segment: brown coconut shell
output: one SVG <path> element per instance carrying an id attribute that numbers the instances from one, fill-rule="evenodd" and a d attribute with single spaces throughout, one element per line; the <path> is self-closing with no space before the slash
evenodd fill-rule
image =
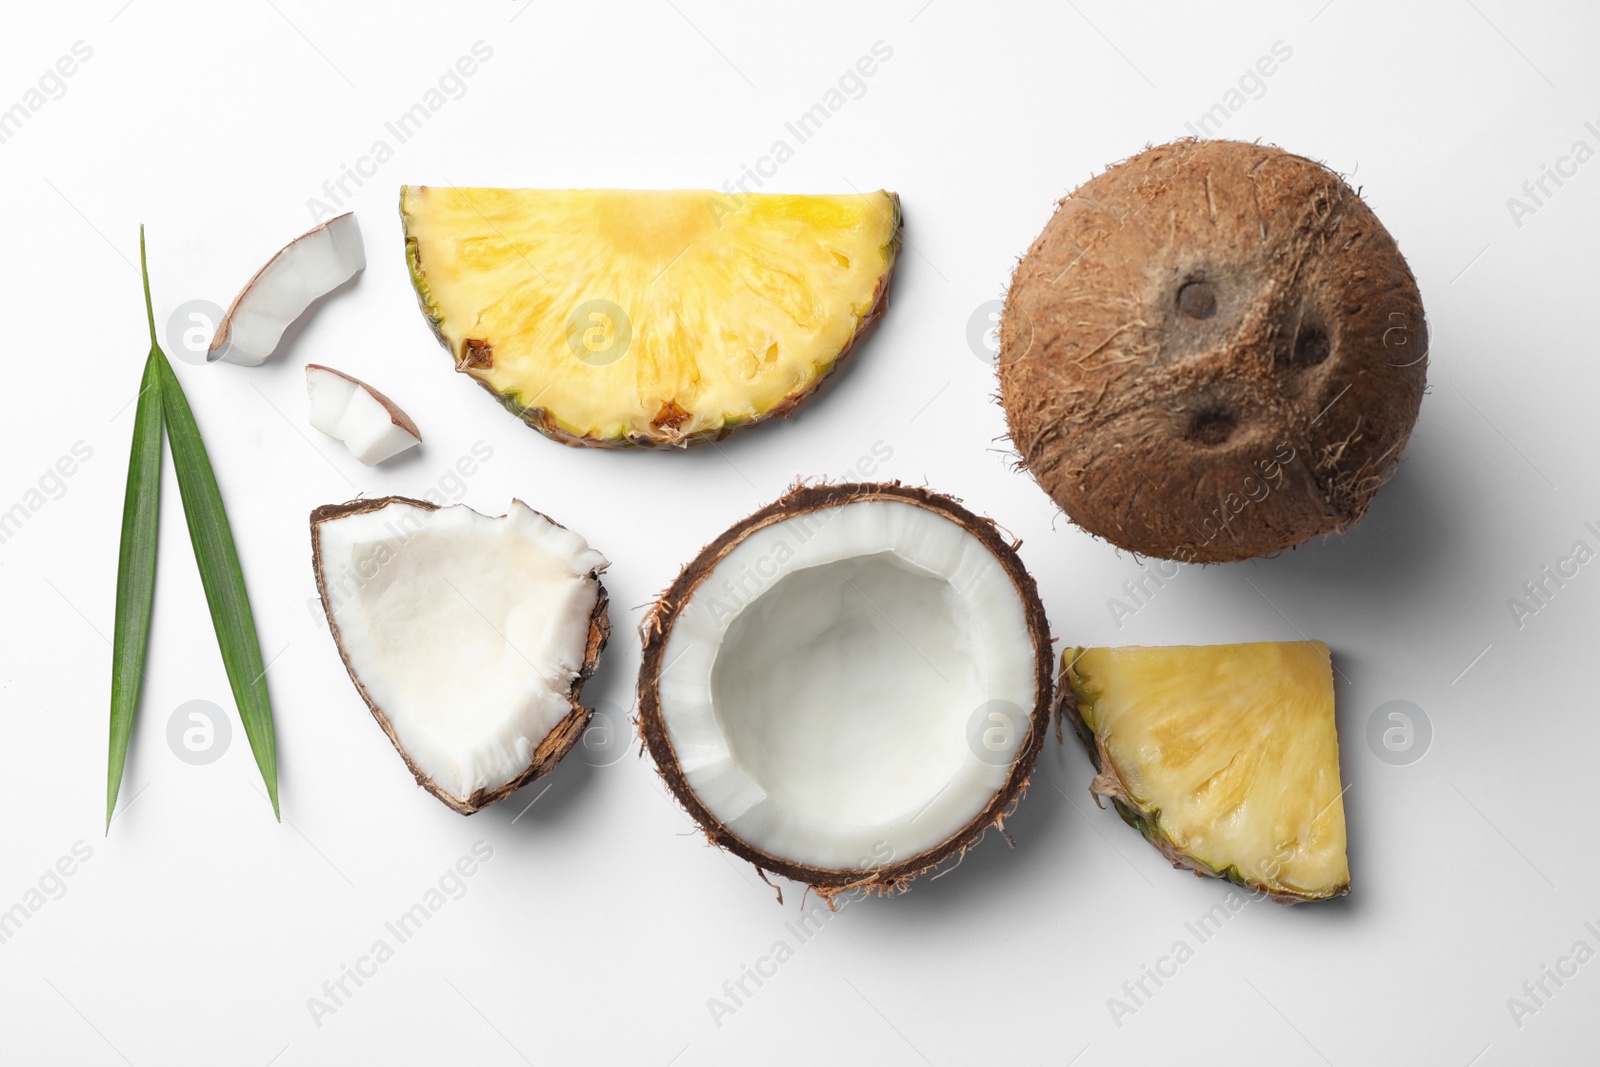
<path id="1" fill-rule="evenodd" d="M 1103 172 L 1066 197 L 1016 269 L 1001 321 L 998 377 L 1010 434 L 1023 464 L 1076 524 L 1126 550 L 1186 562 L 1225 562 L 1273 553 L 1355 525 L 1398 462 L 1424 395 L 1428 334 L 1418 286 L 1393 238 L 1352 188 L 1326 166 L 1267 145 L 1187 140 L 1151 148 Z"/>
<path id="2" fill-rule="evenodd" d="M 456 812 L 468 816 L 508 796 L 525 785 L 547 774 L 577 743 L 594 711 L 578 701 L 583 684 L 594 674 L 610 633 L 608 596 L 597 575 L 598 596 L 591 615 L 583 663 L 567 694 L 571 710 L 533 751 L 528 767 L 512 780 L 493 789 L 479 789 L 464 801 L 446 792 L 418 767 L 400 742 L 388 718 L 367 691 L 349 659 L 330 605 L 324 577 L 319 528 L 323 522 L 378 510 L 395 502 L 433 512 L 441 506 L 425 501 L 396 495 L 318 506 L 310 515 L 312 559 L 318 592 L 341 659 L 357 691 L 419 785 Z"/>
<path id="3" fill-rule="evenodd" d="M 796 485 L 778 500 L 735 524 L 703 549 L 682 571 L 649 611 L 641 626 L 643 659 L 638 680 L 639 733 L 668 789 L 714 844 L 755 865 L 763 878 L 770 872 L 810 887 L 826 899 L 856 889 L 882 894 L 902 891 L 919 875 L 952 858 L 962 856 L 992 826 L 1000 831 L 1026 789 L 1051 718 L 1052 657 L 1048 623 L 1034 582 L 1015 550 L 1021 543 L 1010 541 L 993 521 L 970 512 L 955 498 L 895 482 L 878 484 Z M 894 501 L 921 507 L 955 522 L 981 542 L 998 560 L 1022 601 L 1035 652 L 1035 704 L 1030 714 L 1030 734 L 1004 785 L 978 815 L 937 846 L 896 863 L 872 870 L 819 868 L 771 854 L 740 839 L 701 803 L 682 771 L 660 710 L 659 683 L 665 649 L 678 614 L 718 564 L 748 536 L 767 526 L 818 510 L 875 500 Z"/>

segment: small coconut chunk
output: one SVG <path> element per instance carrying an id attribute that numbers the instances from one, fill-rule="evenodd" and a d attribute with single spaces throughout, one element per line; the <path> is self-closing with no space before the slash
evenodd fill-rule
<path id="1" fill-rule="evenodd" d="M 310 408 L 310 422 L 316 429 L 342 442 L 356 459 L 370 467 L 421 443 L 420 433 L 412 420 L 386 396 L 360 380 L 328 367 L 312 364 L 305 369 Z"/>
<path id="2" fill-rule="evenodd" d="M 487 517 L 461 505 L 441 509 L 422 501 L 392 497 L 318 508 L 312 515 L 314 564 L 325 610 L 345 665 L 372 712 L 421 784 L 453 809 L 468 815 L 548 771 L 576 743 L 591 712 L 577 701 L 580 687 L 594 670 L 609 627 L 599 575 L 609 563 L 580 536 L 515 500 L 504 517 Z"/>
<path id="3" fill-rule="evenodd" d="M 283 248 L 249 280 L 230 306 L 211 341 L 207 355 L 208 362 L 219 360 L 246 366 L 258 366 L 274 353 L 285 330 L 317 299 L 345 282 L 366 265 L 363 241 L 354 214 L 347 212 L 300 236 Z"/>

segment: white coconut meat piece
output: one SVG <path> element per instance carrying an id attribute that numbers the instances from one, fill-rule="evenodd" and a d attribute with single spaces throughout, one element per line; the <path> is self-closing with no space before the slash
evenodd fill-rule
<path id="1" fill-rule="evenodd" d="M 420 433 L 412 419 L 386 396 L 354 377 L 321 365 L 311 364 L 306 367 L 306 381 L 310 407 L 309 420 L 314 428 L 342 442 L 356 459 L 370 467 L 421 443 Z"/>
<path id="2" fill-rule="evenodd" d="M 246 284 L 223 317 L 206 353 L 208 362 L 220 360 L 246 366 L 258 366 L 274 353 L 286 329 L 317 299 L 341 285 L 367 265 L 362 237 L 354 213 L 347 213 L 334 218 L 295 239 L 276 254 Z"/>
<path id="3" fill-rule="evenodd" d="M 376 509 L 313 522 L 323 601 L 350 674 L 420 779 L 460 811 L 479 793 L 492 793 L 525 775 L 540 744 L 575 710 L 574 684 L 585 670 L 593 616 L 603 594 L 597 577 L 609 563 L 580 536 L 515 500 L 506 517 L 490 518 L 460 505 L 440 509 L 394 500 Z"/>
<path id="4" fill-rule="evenodd" d="M 815 868 L 868 870 L 911 859 L 944 843 L 970 824 L 1004 788 L 1029 735 L 1029 711 L 1038 703 L 1035 641 L 1018 587 L 987 546 L 956 522 L 922 506 L 874 499 L 797 515 L 754 531 L 715 565 L 680 610 L 661 654 L 659 711 L 682 774 L 704 807 L 739 840 L 774 857 Z"/>

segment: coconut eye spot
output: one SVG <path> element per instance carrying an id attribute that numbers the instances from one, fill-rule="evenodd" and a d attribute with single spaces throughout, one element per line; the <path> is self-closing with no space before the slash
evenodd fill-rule
<path id="1" fill-rule="evenodd" d="M 1187 435 L 1190 440 L 1208 446 L 1217 446 L 1226 442 L 1237 426 L 1237 418 L 1230 412 L 1217 409 L 1208 409 L 1197 414 L 1191 419 Z"/>
<path id="2" fill-rule="evenodd" d="M 1286 362 L 1291 368 L 1301 368 L 1323 363 L 1331 353 L 1331 343 L 1326 332 L 1321 327 L 1305 325 L 1298 330 L 1292 352 Z"/>
<path id="3" fill-rule="evenodd" d="M 1180 313 L 1186 317 L 1197 320 L 1209 319 L 1215 314 L 1217 307 L 1216 294 L 1211 284 L 1203 280 L 1196 280 L 1185 283 L 1177 292 L 1177 305 Z"/>

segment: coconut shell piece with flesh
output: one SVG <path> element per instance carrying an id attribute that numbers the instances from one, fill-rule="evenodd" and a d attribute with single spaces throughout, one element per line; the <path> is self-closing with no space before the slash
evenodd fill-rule
<path id="1" fill-rule="evenodd" d="M 1227 141 L 1182 141 L 1149 149 L 1089 180 L 1064 200 L 1016 269 L 1001 321 L 998 382 L 1011 436 L 1023 464 L 1077 525 L 1125 550 L 1188 562 L 1229 561 L 1273 553 L 1355 525 L 1399 461 L 1424 395 L 1428 334 L 1418 287 L 1393 238 L 1355 191 L 1328 167 L 1274 147 Z"/>
<path id="2" fill-rule="evenodd" d="M 350 279 L 366 265 L 363 239 L 354 213 L 344 213 L 299 236 L 277 252 L 242 288 L 220 321 L 206 354 L 207 362 L 223 361 L 246 366 L 259 366 L 274 353 L 285 331 L 318 299 Z"/>
<path id="3" fill-rule="evenodd" d="M 471 815 L 548 772 L 578 742 L 593 711 L 579 702 L 581 688 L 594 672 L 610 631 L 606 594 L 598 575 L 608 564 L 582 538 L 516 500 L 504 517 L 490 518 L 459 505 L 443 509 L 427 501 L 392 496 L 318 507 L 311 514 L 312 559 L 319 593 L 343 663 L 372 714 L 420 785 L 458 813 Z M 442 692 L 422 693 L 430 683 Z"/>
<path id="4" fill-rule="evenodd" d="M 902 890 L 921 873 L 964 853 L 991 827 L 1000 828 L 1025 789 L 1050 718 L 1051 658 L 1048 624 L 1033 581 L 1001 530 L 949 497 L 895 483 L 801 486 L 727 530 L 687 565 L 646 617 L 638 688 L 641 736 L 669 790 L 715 844 L 767 871 L 807 885 L 827 898 L 852 890 L 882 893 Z"/>
<path id="5" fill-rule="evenodd" d="M 309 420 L 316 429 L 340 441 L 358 461 L 370 467 L 422 443 L 420 432 L 412 419 L 385 395 L 359 379 L 330 367 L 311 363 L 305 368 L 310 411 Z"/>

